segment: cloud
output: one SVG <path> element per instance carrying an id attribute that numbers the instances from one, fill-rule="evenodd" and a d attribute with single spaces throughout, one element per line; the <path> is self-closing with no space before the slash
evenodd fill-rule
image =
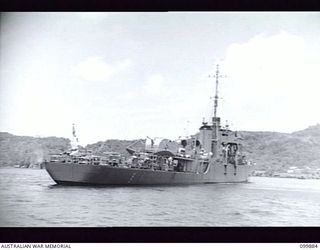
<path id="1" fill-rule="evenodd" d="M 283 31 L 277 34 L 271 35 L 260 34 L 256 36 L 244 43 L 233 44 L 228 47 L 222 69 L 228 76 L 220 85 L 220 92 L 222 97 L 226 100 L 221 107 L 223 115 L 230 115 L 234 121 L 244 129 L 263 130 L 270 130 L 287 131 L 287 128 L 298 129 L 305 127 L 316 121 L 315 117 L 312 111 L 313 106 L 310 106 L 310 98 L 316 87 L 316 82 L 320 80 L 317 74 L 314 65 L 319 65 L 319 58 L 314 57 L 312 51 L 308 51 L 305 40 L 298 36 Z M 317 101 L 318 106 L 320 106 L 320 101 Z M 300 117 L 296 117 L 299 113 Z"/>
<path id="2" fill-rule="evenodd" d="M 231 71 L 233 75 L 239 79 L 256 80 L 264 83 L 268 82 L 268 86 L 275 85 L 279 86 L 278 82 L 281 81 L 280 87 L 289 82 L 281 80 L 287 79 L 294 72 L 300 68 L 305 56 L 305 44 L 303 39 L 298 36 L 293 35 L 286 32 L 282 32 L 278 34 L 270 36 L 268 36 L 261 34 L 254 37 L 245 43 L 241 44 L 232 44 L 227 50 L 225 67 L 227 71 Z"/>
<path id="3" fill-rule="evenodd" d="M 149 95 L 158 96 L 166 96 L 169 94 L 168 89 L 168 88 L 165 83 L 165 80 L 163 76 L 159 74 L 153 74 L 155 75 L 151 75 L 147 80 L 146 84 L 144 85 L 144 89 L 146 90 Z"/>
<path id="4" fill-rule="evenodd" d="M 90 57 L 83 61 L 72 67 L 72 70 L 73 74 L 87 81 L 108 81 L 111 77 L 117 73 L 126 69 L 132 64 L 131 60 L 127 59 L 120 61 L 116 62 L 113 64 L 108 64 L 104 61 L 102 57 L 96 57 L 98 56 L 94 57 Z"/>

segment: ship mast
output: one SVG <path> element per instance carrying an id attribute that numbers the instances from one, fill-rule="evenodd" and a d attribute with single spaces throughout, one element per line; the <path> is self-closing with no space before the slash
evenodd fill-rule
<path id="1" fill-rule="evenodd" d="M 214 114 L 212 118 L 212 137 L 211 152 L 212 152 L 214 157 L 217 157 L 218 153 L 218 145 L 219 135 L 220 123 L 220 119 L 218 116 L 217 118 L 218 99 L 218 94 L 219 78 L 222 78 L 226 76 L 219 75 L 219 64 L 217 64 L 216 67 L 216 74 L 212 77 L 216 77 L 215 86 L 214 107 Z"/>
<path id="2" fill-rule="evenodd" d="M 215 91 L 214 102 L 214 118 L 218 117 L 217 116 L 218 100 L 218 92 L 219 78 L 222 78 L 226 76 L 220 75 L 219 74 L 219 64 L 217 64 L 216 67 L 216 74 L 214 76 L 216 79 Z"/>

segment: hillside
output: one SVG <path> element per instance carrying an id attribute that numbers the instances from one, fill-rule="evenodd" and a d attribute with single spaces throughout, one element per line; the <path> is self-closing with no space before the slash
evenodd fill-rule
<path id="1" fill-rule="evenodd" d="M 308 167 L 313 169 L 320 168 L 320 125 L 314 125 L 316 126 L 311 126 L 304 130 L 291 133 L 265 132 L 239 131 L 239 133 L 243 140 L 243 148 L 248 160 L 255 163 L 255 169 L 260 170 L 266 170 L 271 173 L 276 172 L 282 172 L 288 170 L 289 167 L 307 168 Z M 114 151 L 129 156 L 125 149 L 126 147 L 135 142 L 134 141 L 108 140 L 103 142 L 98 142 L 87 146 L 87 148 L 99 153 L 110 151 Z"/>
<path id="2" fill-rule="evenodd" d="M 143 148 L 141 146 L 145 146 L 140 144 L 142 144 L 143 143 L 138 143 L 139 140 L 108 140 L 104 141 L 100 141 L 96 143 L 92 144 L 88 144 L 85 149 L 92 150 L 93 153 L 100 154 L 106 152 L 117 152 L 127 157 L 129 156 L 129 154 L 126 149 L 129 146 L 137 142 L 136 146 L 140 146 L 139 148 Z"/>
<path id="3" fill-rule="evenodd" d="M 244 152 L 246 153 L 247 159 L 255 163 L 255 170 L 264 170 L 270 173 L 287 171 L 291 167 L 298 167 L 303 169 L 308 168 L 315 169 L 320 168 L 320 124 L 308 127 L 307 129 L 291 133 L 239 131 L 239 133 L 243 139 Z M 2 132 L 0 135 L 0 166 L 12 166 L 16 164 L 22 165 L 35 164 L 40 162 L 47 157 L 49 153 L 56 153 L 64 151 L 69 147 L 70 143 L 68 139 L 55 137 L 39 138 L 24 136 L 16 136 Z M 96 153 L 100 153 L 113 151 L 129 156 L 125 148 L 138 140 L 107 140 L 87 145 L 86 148 Z"/>
<path id="4" fill-rule="evenodd" d="M 18 165 L 27 167 L 41 163 L 44 159 L 48 158 L 48 154 L 53 153 L 57 153 L 62 152 L 68 148 L 70 144 L 70 140 L 64 138 L 50 137 L 42 138 L 27 136 L 16 136 L 9 133 L 4 132 L 0 132 L 0 167 Z"/>
<path id="5" fill-rule="evenodd" d="M 265 132 L 253 132 L 243 131 L 240 133 L 244 140 L 243 139 L 244 150 L 248 159 L 256 163 L 255 169 L 260 170 L 267 170 L 271 172 L 288 169 L 290 167 L 308 168 L 315 169 L 320 168 L 320 125 L 318 124 L 314 126 L 311 126 L 304 130 L 291 133 Z"/>

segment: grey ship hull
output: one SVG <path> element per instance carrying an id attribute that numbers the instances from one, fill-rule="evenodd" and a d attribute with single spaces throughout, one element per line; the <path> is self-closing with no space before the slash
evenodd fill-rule
<path id="1" fill-rule="evenodd" d="M 233 165 L 228 165 L 226 172 L 223 165 L 211 166 L 206 173 L 177 172 L 169 171 L 156 171 L 148 169 L 139 169 L 96 165 L 74 164 L 70 163 L 46 162 L 45 167 L 47 171 L 54 181 L 59 184 L 78 185 L 164 185 L 187 184 L 216 183 L 228 183 L 247 182 L 248 178 L 249 168 L 247 165 L 239 166 L 235 169 Z"/>

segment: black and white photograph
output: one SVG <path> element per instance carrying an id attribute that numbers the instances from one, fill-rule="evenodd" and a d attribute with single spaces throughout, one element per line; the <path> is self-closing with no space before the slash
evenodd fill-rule
<path id="1" fill-rule="evenodd" d="M 320 227 L 320 12 L 163 12 L 2 12 L 0 19 L 0 227 L 18 228 L 31 227 L 104 227 Z"/>

